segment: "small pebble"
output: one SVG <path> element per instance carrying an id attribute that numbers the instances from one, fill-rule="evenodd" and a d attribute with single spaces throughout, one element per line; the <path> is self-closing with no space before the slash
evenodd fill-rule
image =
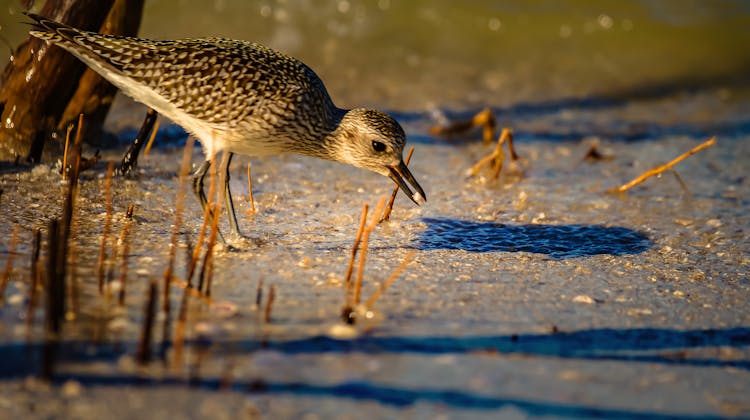
<path id="1" fill-rule="evenodd" d="M 591 304 L 595 303 L 594 299 L 586 295 L 578 295 L 573 298 L 573 302 L 580 303 Z"/>
<path id="2" fill-rule="evenodd" d="M 63 384 L 61 388 L 61 392 L 64 397 L 71 398 L 79 397 L 82 392 L 82 385 L 78 381 L 72 380 L 68 380 Z"/>

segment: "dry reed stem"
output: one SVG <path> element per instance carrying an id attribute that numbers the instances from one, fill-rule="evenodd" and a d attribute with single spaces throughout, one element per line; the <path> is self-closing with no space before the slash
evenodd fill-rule
<path id="1" fill-rule="evenodd" d="M 173 343 L 174 342 L 173 352 L 172 369 L 175 372 L 179 371 L 180 366 L 183 364 L 184 342 L 189 302 L 188 296 L 192 293 L 197 292 L 191 287 L 184 287 L 179 309 L 177 323 L 175 327 Z"/>
<path id="2" fill-rule="evenodd" d="M 132 224 L 133 213 L 135 205 L 131 203 L 126 212 L 126 220 L 121 232 L 119 242 L 121 245 L 121 251 L 120 282 L 120 287 L 118 301 L 119 306 L 124 306 L 125 302 L 126 291 L 128 271 L 128 265 L 130 242 L 130 231 Z"/>
<path id="3" fill-rule="evenodd" d="M 107 257 L 107 246 L 109 234 L 111 229 L 113 208 L 111 186 L 114 173 L 115 163 L 110 161 L 108 167 L 105 180 L 105 199 L 106 213 L 98 259 L 98 288 L 100 296 L 104 291 L 104 268 Z"/>
<path id="4" fill-rule="evenodd" d="M 199 279 L 198 291 L 204 292 L 204 284 L 207 284 L 207 274 L 210 274 L 209 265 L 213 255 L 213 251 L 219 232 L 218 225 L 219 215 L 222 209 L 221 206 L 221 201 L 219 198 L 219 189 L 216 187 L 217 177 L 216 173 L 218 166 L 212 163 L 211 182 L 211 188 L 208 196 L 213 200 L 213 206 L 210 199 L 207 207 L 213 207 L 212 213 L 213 215 L 211 222 L 211 230 L 209 235 L 209 239 L 207 244 Z M 226 153 L 223 158 L 227 158 Z"/>
<path id="5" fill-rule="evenodd" d="M 27 329 L 27 334 L 30 335 L 30 329 L 34 322 L 37 296 L 40 283 L 40 279 L 42 271 L 39 268 L 39 259 L 41 252 L 41 229 L 37 227 L 33 231 L 29 281 L 30 287 L 29 294 L 29 298 L 26 317 Z"/>
<path id="6" fill-rule="evenodd" d="M 188 269 L 187 279 L 188 284 L 192 284 L 192 279 L 195 273 L 195 269 L 197 265 L 197 262 L 200 257 L 201 250 L 204 240 L 210 216 L 209 206 L 206 206 L 203 219 L 201 228 L 199 234 L 199 236 L 192 253 L 192 257 Z"/>
<path id="7" fill-rule="evenodd" d="M 47 266 L 45 272 L 46 276 L 45 287 L 46 296 L 45 321 L 47 332 L 58 334 L 61 328 L 61 323 L 64 316 L 64 275 L 60 275 L 59 264 L 61 258 L 59 255 L 62 251 L 61 241 L 63 241 L 61 233 L 61 223 L 59 219 L 52 219 L 49 223 L 47 234 Z"/>
<path id="8" fill-rule="evenodd" d="M 139 342 L 136 355 L 136 360 L 138 364 L 145 365 L 151 360 L 151 348 L 153 331 L 153 327 L 155 319 L 157 302 L 157 285 L 155 281 L 151 281 L 148 291 L 146 301 L 144 308 L 144 318 Z"/>
<path id="9" fill-rule="evenodd" d="M 188 276 L 187 278 L 188 284 L 192 285 L 192 278 L 195 272 L 195 268 L 197 267 L 197 262 L 200 256 L 202 246 L 205 240 L 205 236 L 208 226 L 209 220 L 212 221 L 211 214 L 211 206 L 210 202 L 207 202 L 204 209 L 204 215 L 202 225 L 196 245 L 194 249 L 192 261 L 188 271 Z M 215 180 L 214 175 L 215 171 L 215 167 L 211 171 L 210 175 L 209 192 L 208 196 L 209 198 L 214 196 L 215 186 Z M 213 168 L 214 163 L 212 163 Z"/>
<path id="10" fill-rule="evenodd" d="M 395 185 L 392 192 L 391 196 L 386 206 L 384 213 L 379 222 L 381 223 L 388 220 L 390 216 L 397 194 L 399 190 L 399 186 Z M 409 163 L 414 151 L 414 147 L 412 146 L 409 151 L 404 162 L 407 167 Z"/>
<path id="11" fill-rule="evenodd" d="M 671 172 L 681 187 L 684 192 L 689 195 L 691 193 L 687 186 L 679 175 L 674 169 L 670 169 L 669 172 Z"/>
<path id="12" fill-rule="evenodd" d="M 263 292 L 263 287 L 264 281 L 262 277 L 259 280 L 256 291 L 256 308 L 260 308 L 262 302 Z"/>
<path id="13" fill-rule="evenodd" d="M 70 268 L 68 289 L 70 296 L 69 298 L 71 306 L 67 311 L 65 315 L 67 320 L 75 320 L 80 312 L 79 297 L 77 261 L 78 253 L 78 247 L 74 240 L 69 245 L 69 260 Z"/>
<path id="14" fill-rule="evenodd" d="M 361 290 L 363 281 L 363 277 L 370 234 L 376 226 L 379 219 L 379 215 L 382 213 L 386 199 L 381 198 L 378 203 L 372 217 L 370 225 L 367 226 L 364 231 L 361 243 L 361 250 L 356 283 L 354 294 L 354 305 L 360 304 Z"/>
<path id="15" fill-rule="evenodd" d="M 147 143 L 144 151 L 144 155 L 147 156 L 149 155 L 151 149 L 155 139 L 160 124 L 160 120 L 157 118 L 152 129 L 152 131 L 149 139 Z"/>
<path id="16" fill-rule="evenodd" d="M 68 125 L 66 133 L 66 138 L 65 142 L 63 159 L 62 166 L 62 179 L 65 180 L 67 179 L 67 167 L 68 153 L 69 147 L 70 135 L 74 126 L 72 125 Z"/>
<path id="17" fill-rule="evenodd" d="M 8 255 L 0 284 L 0 304 L 4 302 L 4 297 L 5 293 L 13 268 L 13 263 L 18 239 L 18 235 L 20 228 L 19 224 L 15 224 L 12 233 L 11 241 L 9 245 L 8 251 Z"/>
<path id="18" fill-rule="evenodd" d="M 481 159 L 471 168 L 469 172 L 471 176 L 476 176 L 483 166 L 491 164 L 493 173 L 492 179 L 497 179 L 502 169 L 505 155 L 502 149 L 503 144 L 507 141 L 510 154 L 511 154 L 511 161 L 516 161 L 518 157 L 512 144 L 513 140 L 513 134 L 511 129 L 504 128 L 499 137 L 494 150 L 489 154 Z"/>
<path id="19" fill-rule="evenodd" d="M 275 285 L 271 284 L 269 287 L 269 292 L 265 309 L 264 314 L 264 319 L 265 323 L 269 323 L 271 319 L 272 307 L 275 300 Z"/>
<path id="20" fill-rule="evenodd" d="M 250 207 L 248 210 L 248 214 L 254 215 L 256 211 L 255 205 L 254 203 L 253 188 L 251 176 L 251 166 L 249 163 L 247 167 L 248 191 L 249 189 L 249 201 Z"/>
<path id="21" fill-rule="evenodd" d="M 648 170 L 634 179 L 616 188 L 611 189 L 607 192 L 615 193 L 613 192 L 624 192 L 636 185 L 641 183 L 650 177 L 660 174 L 670 169 L 678 163 L 699 151 L 714 145 L 716 141 L 716 137 L 713 137 L 708 140 L 696 146 L 667 163 Z"/>
<path id="22" fill-rule="evenodd" d="M 491 143 L 495 136 L 496 122 L 494 115 L 490 108 L 485 108 L 472 117 L 470 120 L 457 121 L 453 122 L 446 126 L 434 126 L 429 128 L 429 133 L 433 135 L 440 135 L 449 136 L 466 132 L 475 127 L 481 126 L 483 130 L 483 141 L 486 143 Z"/>
<path id="23" fill-rule="evenodd" d="M 486 143 L 491 143 L 495 137 L 495 133 L 496 121 L 493 113 L 489 108 L 485 108 L 473 117 L 471 122 L 473 126 L 481 126 L 483 130 L 483 141 Z"/>
<path id="24" fill-rule="evenodd" d="M 368 211 L 368 204 L 364 203 L 362 213 L 359 225 L 355 238 L 351 251 L 349 263 L 344 278 L 345 285 L 347 292 L 350 288 L 351 282 L 351 276 L 353 272 L 353 268 L 355 260 L 359 247 L 363 232 L 365 228 Z"/>
<path id="25" fill-rule="evenodd" d="M 183 158 L 181 164 L 179 177 L 180 181 L 177 195 L 175 199 L 175 218 L 170 239 L 170 244 L 168 264 L 163 277 L 163 282 L 162 309 L 165 313 L 169 313 L 170 305 L 170 282 L 173 276 L 174 268 L 174 261 L 176 257 L 178 239 L 182 221 L 182 213 L 184 205 L 184 201 L 187 177 L 190 166 L 190 162 L 194 143 L 194 139 L 192 135 L 188 137 L 183 153 Z"/>
<path id="26" fill-rule="evenodd" d="M 389 277 L 375 293 L 366 301 L 365 306 L 371 308 L 374 304 L 387 289 L 400 275 L 404 270 L 414 256 L 415 252 L 414 250 L 409 251 L 400 264 L 391 274 Z"/>

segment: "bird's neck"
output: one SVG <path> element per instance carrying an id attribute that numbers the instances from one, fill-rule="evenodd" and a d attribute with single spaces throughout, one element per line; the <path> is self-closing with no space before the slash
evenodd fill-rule
<path id="1" fill-rule="evenodd" d="M 299 148 L 295 152 L 313 157 L 329 160 L 337 160 L 341 138 L 346 136 L 346 124 L 341 124 L 349 110 L 339 108 L 331 104 L 330 108 L 326 110 L 318 129 L 317 132 L 312 132 L 306 137 L 304 142 L 294 142 L 293 147 Z"/>

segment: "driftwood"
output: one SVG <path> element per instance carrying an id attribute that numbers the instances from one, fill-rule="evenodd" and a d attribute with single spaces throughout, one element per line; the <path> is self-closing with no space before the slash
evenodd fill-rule
<path id="1" fill-rule="evenodd" d="M 100 138 L 102 124 L 116 92 L 116 88 L 108 83 L 79 60 L 61 48 L 47 44 L 39 39 L 30 37 L 13 52 L 12 58 L 0 76 L 0 111 L 2 124 L 0 130 L 0 160 L 12 160 L 20 157 L 34 163 L 41 159 L 44 147 L 53 132 L 61 132 L 81 114 L 86 114 L 87 130 L 83 137 L 90 143 Z M 38 14 L 82 29 L 109 34 L 136 36 L 140 23 L 144 0 L 47 0 Z M 56 152 L 62 151 L 60 146 Z"/>

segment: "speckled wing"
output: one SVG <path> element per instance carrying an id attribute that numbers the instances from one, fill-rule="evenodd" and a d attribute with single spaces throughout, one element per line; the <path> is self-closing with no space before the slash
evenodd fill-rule
<path id="1" fill-rule="evenodd" d="M 82 31 L 29 13 L 37 23 L 31 33 L 35 36 L 59 44 L 84 60 L 94 61 L 114 73 L 153 90 L 183 112 L 208 123 L 222 123 L 232 127 L 244 120 L 255 119 L 265 121 L 282 120 L 297 112 L 298 105 L 302 103 L 326 109 L 333 107 L 320 80 L 308 67 L 293 58 L 253 43 L 217 38 L 158 41 L 136 38 L 111 36 Z M 317 121 L 297 121 L 303 124 L 317 125 Z M 106 78 L 111 79 L 107 74 L 101 74 Z"/>

